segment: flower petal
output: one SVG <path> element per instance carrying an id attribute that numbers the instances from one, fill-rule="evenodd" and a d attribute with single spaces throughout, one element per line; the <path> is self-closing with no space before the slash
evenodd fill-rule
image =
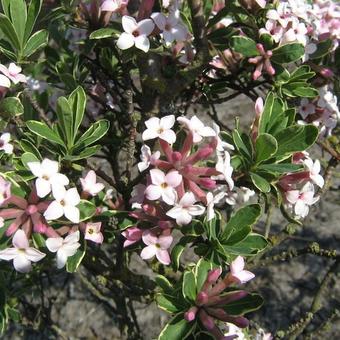
<path id="1" fill-rule="evenodd" d="M 175 143 L 176 139 L 176 135 L 174 131 L 169 129 L 168 130 L 164 130 L 159 136 L 160 139 L 164 140 L 168 143 L 171 144 Z"/>
<path id="2" fill-rule="evenodd" d="M 24 254 L 21 254 L 14 258 L 13 264 L 16 271 L 23 273 L 27 273 L 27 272 L 31 271 L 32 267 L 31 263 L 26 257 Z"/>
<path id="3" fill-rule="evenodd" d="M 123 16 L 122 19 L 122 24 L 124 31 L 130 34 L 131 34 L 137 29 L 138 25 L 136 21 L 133 17 L 127 16 Z"/>
<path id="4" fill-rule="evenodd" d="M 35 181 L 37 194 L 40 198 L 42 198 L 48 195 L 51 191 L 51 185 L 49 181 L 42 178 L 37 178 L 36 183 Z"/>
<path id="5" fill-rule="evenodd" d="M 150 19 L 145 19 L 138 22 L 138 30 L 141 35 L 145 35 L 147 36 L 151 34 L 155 27 L 155 26 L 154 22 Z M 137 43 L 136 46 L 137 48 Z"/>
<path id="6" fill-rule="evenodd" d="M 29 247 L 29 244 L 28 239 L 25 232 L 23 230 L 19 229 L 20 230 L 17 230 L 13 237 L 12 243 L 16 249 L 25 249 Z"/>
<path id="7" fill-rule="evenodd" d="M 123 32 L 119 37 L 118 41 L 117 42 L 117 47 L 120 49 L 125 50 L 130 48 L 135 45 L 135 40 L 133 35 L 125 32 Z"/>
<path id="8" fill-rule="evenodd" d="M 37 262 L 39 261 L 47 255 L 41 252 L 38 249 L 30 247 L 28 249 L 27 247 L 25 254 L 27 259 L 33 262 Z"/>
<path id="9" fill-rule="evenodd" d="M 146 247 L 142 250 L 140 255 L 142 259 L 146 260 L 152 258 L 154 255 L 155 257 L 156 251 L 157 249 L 155 245 L 151 245 Z"/>
<path id="10" fill-rule="evenodd" d="M 159 261 L 160 262 L 165 265 L 169 265 L 171 262 L 170 256 L 167 250 L 156 248 L 156 256 Z"/>
<path id="11" fill-rule="evenodd" d="M 137 48 L 145 52 L 145 53 L 148 52 L 148 51 L 150 47 L 150 43 L 148 37 L 144 35 L 141 35 L 135 38 L 135 44 L 136 48 Z"/>
<path id="12" fill-rule="evenodd" d="M 71 222 L 75 223 L 79 223 L 80 219 L 80 213 L 79 209 L 73 206 L 72 206 L 69 205 L 64 207 L 64 213 L 65 217 L 71 221 Z"/>
<path id="13" fill-rule="evenodd" d="M 48 207 L 45 212 L 43 216 L 47 219 L 45 220 L 54 220 L 60 218 L 64 213 L 64 209 L 62 205 L 58 202 L 57 201 L 53 201 Z"/>
<path id="14" fill-rule="evenodd" d="M 48 238 L 46 241 L 46 246 L 48 249 L 50 251 L 54 253 L 56 252 L 62 247 L 63 243 L 63 238 L 61 237 L 55 237 L 51 238 Z"/>

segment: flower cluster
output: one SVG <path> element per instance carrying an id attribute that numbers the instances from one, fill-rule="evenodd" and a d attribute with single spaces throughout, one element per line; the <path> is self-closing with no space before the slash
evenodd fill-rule
<path id="1" fill-rule="evenodd" d="M 219 279 L 223 271 L 219 268 L 210 271 L 205 282 L 204 283 L 200 292 L 198 292 L 194 306 L 187 311 L 184 316 L 187 322 L 191 322 L 197 318 L 200 320 L 205 329 L 211 333 L 216 339 L 226 339 L 221 331 L 217 326 L 214 319 L 231 323 L 241 328 L 247 327 L 249 323 L 245 317 L 241 316 L 233 316 L 228 314 L 223 307 L 231 303 L 241 299 L 249 294 L 243 290 L 236 290 L 225 292 L 226 289 L 232 285 L 237 284 L 235 285 L 243 284 L 254 278 L 254 274 L 244 269 L 245 264 L 244 259 L 239 255 L 230 265 L 230 271 L 223 279 Z M 235 339 L 234 335 L 230 335 L 227 339 Z"/>
<path id="2" fill-rule="evenodd" d="M 152 167 L 147 174 L 145 184 L 138 184 L 134 189 L 130 202 L 133 208 L 138 208 L 130 215 L 139 219 L 142 229 L 135 227 L 125 230 L 123 234 L 127 239 L 126 246 L 134 243 L 142 239 L 147 246 L 141 253 L 142 258 L 148 259 L 156 255 L 159 261 L 169 265 L 170 261 L 167 251 L 172 242 L 171 230 L 175 227 L 189 224 L 194 218 L 207 212 L 207 221 L 215 217 L 214 204 L 219 203 L 226 195 L 225 188 L 233 189 L 232 168 L 230 164 L 230 155 L 226 149 L 233 147 L 222 141 L 218 135 L 219 129 L 206 126 L 195 116 L 190 119 L 178 116 L 177 121 L 182 127 L 181 135 L 184 139 L 178 152 L 174 147 L 177 137 L 172 129 L 175 123 L 175 118 L 172 114 L 161 119 L 154 117 L 145 122 L 147 128 L 142 135 L 143 141 L 158 139 L 160 149 L 152 154 L 149 146 L 143 145 L 141 155 L 141 161 L 138 165 L 139 171 L 144 171 Z M 213 155 L 218 158 L 215 167 L 204 166 L 204 162 L 210 161 Z M 207 144 L 203 143 L 206 138 L 210 138 Z M 218 185 L 217 180 L 223 184 Z"/>
<path id="3" fill-rule="evenodd" d="M 288 174 L 281 178 L 279 182 L 279 186 L 282 189 L 285 200 L 285 204 L 288 209 L 292 210 L 297 218 L 303 218 L 307 216 L 309 212 L 309 207 L 314 204 L 319 200 L 319 196 L 315 196 L 315 185 L 321 188 L 324 186 L 324 178 L 320 175 L 321 167 L 319 160 L 312 161 L 307 152 L 294 154 L 293 163 L 304 165 L 306 171 Z"/>
<path id="4" fill-rule="evenodd" d="M 101 222 L 80 223 L 80 210 L 78 206 L 81 200 L 80 196 L 76 187 L 65 189 L 70 183 L 70 179 L 59 171 L 59 163 L 46 158 L 41 162 L 29 162 L 27 165 L 36 179 L 27 198 L 22 197 L 11 193 L 11 183 L 0 176 L 0 217 L 3 224 L 7 223 L 6 236 L 14 235 L 12 241 L 13 247 L 0 251 L 0 258 L 7 261 L 12 260 L 15 269 L 20 272 L 27 272 L 31 270 L 31 262 L 39 262 L 45 255 L 38 250 L 29 246 L 29 240 L 33 232 L 46 236 L 46 246 L 49 251 L 57 255 L 57 267 L 61 268 L 66 265 L 67 258 L 74 255 L 80 246 L 80 229 L 85 235 L 85 239 L 97 243 L 103 243 L 103 235 L 101 231 Z M 85 177 L 80 179 L 83 191 L 80 195 L 84 198 L 97 195 L 105 186 L 101 183 L 97 183 L 95 171 L 90 170 Z M 68 222 L 59 219 L 63 216 L 73 224 L 67 226 Z M 55 229 L 54 225 L 60 226 Z"/>

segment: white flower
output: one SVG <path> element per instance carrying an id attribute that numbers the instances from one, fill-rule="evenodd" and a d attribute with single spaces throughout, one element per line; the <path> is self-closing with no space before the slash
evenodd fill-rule
<path id="1" fill-rule="evenodd" d="M 8 68 L 5 66 L 1 64 L 0 65 L 0 72 L 2 73 L 8 78 L 15 84 L 21 82 L 25 83 L 26 81 L 26 76 L 22 74 L 21 75 L 22 68 L 13 63 L 10 63 L 9 67 Z"/>
<path id="2" fill-rule="evenodd" d="M 186 40 L 188 35 L 188 31 L 186 27 L 181 23 L 180 18 L 180 14 L 179 10 L 170 12 L 168 17 L 161 13 L 157 12 L 152 14 L 151 17 L 162 32 L 163 37 L 166 43 L 170 44 L 174 41 L 180 42 Z"/>
<path id="3" fill-rule="evenodd" d="M 320 163 L 319 160 L 315 160 L 314 164 L 313 161 L 313 160 L 308 158 L 304 160 L 303 159 L 303 164 L 307 167 L 310 173 L 310 175 L 309 176 L 312 181 L 321 188 L 324 186 L 324 178 L 319 174 L 321 169 Z"/>
<path id="4" fill-rule="evenodd" d="M 208 192 L 206 196 L 207 202 L 207 221 L 208 221 L 212 220 L 215 216 L 215 214 L 214 205 L 220 203 L 222 199 L 226 196 L 226 193 L 224 192 L 220 192 L 215 195 L 215 196 L 210 192 Z"/>
<path id="5" fill-rule="evenodd" d="M 59 187 L 58 190 L 53 190 L 53 195 L 55 199 L 48 207 L 43 216 L 48 220 L 54 220 L 59 218 L 65 215 L 65 217 L 74 223 L 79 223 L 80 218 L 80 214 L 79 210 L 76 206 L 80 203 L 80 197 L 78 193 L 76 188 L 72 188 L 67 190 L 63 187 Z"/>
<path id="6" fill-rule="evenodd" d="M 90 170 L 85 177 L 86 178 L 80 178 L 80 180 L 83 190 L 84 191 L 92 195 L 92 196 L 96 196 L 99 192 L 103 190 L 105 186 L 104 185 L 103 183 L 97 183 L 96 180 L 96 175 L 95 171 L 91 170 Z"/>
<path id="7" fill-rule="evenodd" d="M 0 251 L 0 259 L 8 261 L 13 260 L 14 267 L 17 271 L 22 273 L 26 273 L 30 271 L 32 267 L 31 262 L 38 262 L 47 255 L 36 249 L 29 246 L 29 242 L 26 235 L 24 231 L 19 228 L 14 235 L 13 240 L 12 238 L 12 243 L 14 247 L 5 249 Z"/>
<path id="8" fill-rule="evenodd" d="M 9 133 L 3 133 L 0 138 L 0 150 L 2 150 L 7 154 L 12 154 L 13 152 L 13 145 L 9 143 L 9 142 L 11 138 Z"/>
<path id="9" fill-rule="evenodd" d="M 216 132 L 210 127 L 205 126 L 202 121 L 198 119 L 199 118 L 195 115 L 189 120 L 188 118 L 184 117 L 179 117 L 178 116 L 177 121 L 185 125 L 187 129 L 191 131 L 193 134 L 193 142 L 198 144 L 201 140 L 202 142 L 203 137 L 214 137 L 216 136 Z"/>
<path id="10" fill-rule="evenodd" d="M 175 219 L 176 219 L 176 223 L 181 226 L 186 225 L 191 222 L 193 216 L 195 216 L 202 215 L 206 209 L 202 206 L 193 204 L 197 201 L 196 200 L 194 194 L 191 192 L 186 192 L 177 204 L 173 208 L 169 210 L 166 214 L 167 215 Z"/>
<path id="11" fill-rule="evenodd" d="M 150 19 L 144 19 L 137 23 L 133 17 L 127 16 L 123 16 L 122 20 L 122 24 L 124 31 L 120 36 L 117 42 L 118 47 L 123 50 L 128 49 L 135 45 L 139 49 L 143 50 L 144 52 L 148 51 L 150 47 L 150 43 L 148 37 L 154 29 L 154 22 Z"/>
<path id="12" fill-rule="evenodd" d="M 147 169 L 148 169 L 151 163 L 152 166 L 154 162 L 160 158 L 160 153 L 161 152 L 157 151 L 153 154 L 151 154 L 151 149 L 147 145 L 143 145 L 141 148 L 141 152 L 140 156 L 141 162 L 139 162 L 137 166 L 138 166 L 139 171 L 142 172 Z"/>
<path id="13" fill-rule="evenodd" d="M 145 122 L 147 129 L 143 132 L 142 137 L 143 140 L 150 140 L 155 138 L 159 138 L 165 141 L 172 145 L 176 140 L 176 136 L 175 132 L 171 129 L 175 122 L 175 115 L 169 115 L 160 119 L 156 117 L 151 118 Z"/>
<path id="14" fill-rule="evenodd" d="M 73 256 L 77 251 L 80 246 L 79 240 L 80 236 L 79 231 L 76 231 L 63 239 L 62 237 L 52 238 L 48 238 L 46 241 L 46 247 L 52 252 L 57 254 L 57 268 L 59 269 L 65 266 L 68 257 Z"/>
<path id="15" fill-rule="evenodd" d="M 229 190 L 232 190 L 234 186 L 234 182 L 232 178 L 232 174 L 233 170 L 232 166 L 230 164 L 230 154 L 226 151 L 224 151 L 224 157 L 218 157 L 218 160 L 216 164 L 216 170 L 220 172 L 221 172 L 222 175 L 221 178 L 225 179 L 229 187 Z"/>
<path id="16" fill-rule="evenodd" d="M 222 140 L 220 136 L 219 137 L 220 132 L 220 128 L 214 121 L 213 124 L 213 128 L 216 134 L 217 141 L 217 145 L 216 150 L 223 153 L 225 149 L 227 149 L 234 150 L 234 146 Z"/>
<path id="17" fill-rule="evenodd" d="M 10 79 L 7 77 L 3 75 L 0 75 L 0 87 L 10 88 L 11 84 Z"/>
<path id="18" fill-rule="evenodd" d="M 37 178 L 35 183 L 37 191 L 37 195 L 42 198 L 49 194 L 51 191 L 57 190 L 61 187 L 63 187 L 69 184 L 68 178 L 64 175 L 59 173 L 59 166 L 58 162 L 50 160 L 46 158 L 41 162 L 30 162 L 27 164 L 31 171 Z"/>

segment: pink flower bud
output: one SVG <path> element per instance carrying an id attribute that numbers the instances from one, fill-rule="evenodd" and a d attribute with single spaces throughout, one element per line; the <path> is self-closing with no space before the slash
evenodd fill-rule
<path id="1" fill-rule="evenodd" d="M 187 312 L 185 312 L 184 316 L 185 320 L 187 320 L 189 322 L 193 321 L 196 317 L 196 316 L 198 309 L 196 306 L 191 307 Z"/>
<path id="2" fill-rule="evenodd" d="M 210 330 L 214 329 L 215 325 L 213 318 L 206 313 L 202 308 L 199 313 L 199 316 L 202 323 L 204 327 L 208 330 Z"/>
<path id="3" fill-rule="evenodd" d="M 220 276 L 222 272 L 222 270 L 221 268 L 218 268 L 214 269 L 210 271 L 209 272 L 207 277 L 206 282 L 210 284 L 216 282 Z"/>
<path id="4" fill-rule="evenodd" d="M 201 306 L 208 302 L 209 298 L 208 294 L 204 292 L 199 292 L 197 295 L 196 300 L 196 304 L 200 306 Z"/>
<path id="5" fill-rule="evenodd" d="M 333 71 L 328 68 L 322 68 L 320 71 L 320 73 L 323 77 L 328 78 L 332 78 L 334 75 Z"/>

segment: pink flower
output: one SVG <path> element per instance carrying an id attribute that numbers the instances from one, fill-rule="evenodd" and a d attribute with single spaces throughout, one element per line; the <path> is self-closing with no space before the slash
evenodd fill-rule
<path id="1" fill-rule="evenodd" d="M 121 12 L 127 7 L 129 0 L 106 0 L 102 3 L 101 8 L 101 10 L 104 11 L 112 12 L 116 13 L 117 12 Z"/>
<path id="2" fill-rule="evenodd" d="M 141 254 L 141 258 L 145 260 L 149 259 L 155 256 L 161 263 L 165 265 L 169 265 L 171 261 L 168 250 L 174 238 L 170 235 L 164 235 L 157 236 L 153 234 L 150 230 L 146 230 L 143 234 L 142 239 L 147 246 L 142 250 Z"/>
<path id="3" fill-rule="evenodd" d="M 313 205 L 315 203 L 319 200 L 319 197 L 314 197 L 314 187 L 312 183 L 308 182 L 303 186 L 304 187 L 300 190 L 290 190 L 286 192 L 286 199 L 293 207 L 294 205 L 294 211 L 297 217 L 299 217 L 303 218 L 307 216 L 309 211 L 309 206 Z"/>
<path id="4" fill-rule="evenodd" d="M 305 98 L 303 98 L 300 103 L 300 105 L 299 112 L 303 119 L 306 119 L 307 117 L 308 116 L 315 113 L 316 106 L 307 99 Z"/>
<path id="5" fill-rule="evenodd" d="M 197 116 L 194 116 L 190 119 L 189 119 L 185 117 L 179 117 L 178 116 L 177 121 L 186 126 L 187 129 L 193 133 L 193 142 L 198 144 L 201 140 L 202 142 L 203 137 L 214 137 L 216 136 L 216 132 L 210 127 L 205 126 L 202 121 L 197 118 Z"/>
<path id="6" fill-rule="evenodd" d="M 79 230 L 71 234 L 70 234 L 63 239 L 62 237 L 54 237 L 46 239 L 46 246 L 48 250 L 54 253 L 57 253 L 57 268 L 59 269 L 65 266 L 67 261 L 68 257 L 75 255 L 75 254 L 80 246 L 79 240 L 80 236 Z"/>
<path id="7" fill-rule="evenodd" d="M 122 234 L 126 239 L 126 240 L 124 243 L 124 247 L 130 246 L 131 245 L 137 242 L 142 239 L 143 231 L 140 229 L 136 227 L 132 227 L 123 231 Z"/>
<path id="8" fill-rule="evenodd" d="M 188 30 L 183 24 L 180 19 L 180 13 L 177 9 L 176 11 L 171 11 L 168 17 L 163 14 L 158 12 L 156 13 L 152 13 L 151 18 L 153 19 L 157 26 L 162 32 L 163 37 L 166 43 L 171 43 L 175 41 L 180 42 L 186 40 L 188 35 Z"/>
<path id="9" fill-rule="evenodd" d="M 254 64 L 256 65 L 256 69 L 253 73 L 253 80 L 257 80 L 262 74 L 263 68 L 266 72 L 266 73 L 272 76 L 275 74 L 275 70 L 272 65 L 270 61 L 270 59 L 272 56 L 272 51 L 268 50 L 269 51 L 265 51 L 263 45 L 259 43 L 259 44 L 255 45 L 260 55 L 255 57 L 249 58 L 248 61 L 249 63 Z"/>
<path id="10" fill-rule="evenodd" d="M 254 274 L 246 270 L 244 270 L 245 263 L 243 257 L 239 256 L 236 259 L 230 263 L 230 273 L 231 277 L 239 283 L 242 284 L 247 282 L 254 278 L 255 276 Z"/>
<path id="11" fill-rule="evenodd" d="M 0 177 L 0 206 L 4 204 L 10 198 L 11 194 L 11 183 L 7 181 L 1 176 Z"/>
<path id="12" fill-rule="evenodd" d="M 16 231 L 12 240 L 12 243 L 14 247 L 5 249 L 0 251 L 0 259 L 7 261 L 13 260 L 13 264 L 16 271 L 23 273 L 29 272 L 32 268 L 31 262 L 38 262 L 47 255 L 36 249 L 29 246 L 29 242 L 26 235 L 24 231 L 20 229 Z"/>
<path id="13" fill-rule="evenodd" d="M 176 136 L 175 132 L 171 129 L 175 122 L 175 115 L 169 115 L 160 119 L 154 116 L 144 123 L 148 128 L 143 132 L 142 137 L 143 140 L 150 140 L 155 138 L 159 138 L 165 141 L 172 145 L 176 140 Z"/>
<path id="14" fill-rule="evenodd" d="M 310 176 L 309 176 L 312 181 L 321 188 L 324 186 L 324 178 L 319 174 L 321 169 L 320 163 L 319 160 L 315 160 L 314 164 L 313 161 L 313 160 L 308 158 L 304 160 L 303 163 L 308 169 L 310 173 Z"/>
<path id="15" fill-rule="evenodd" d="M 150 19 L 146 19 L 142 20 L 137 23 L 133 17 L 127 16 L 123 16 L 122 21 L 122 25 L 125 32 L 121 33 L 121 34 L 117 42 L 117 47 L 123 50 L 128 49 L 135 45 L 139 49 L 145 52 L 149 51 L 150 45 L 148 37 L 154 29 L 154 22 Z"/>
<path id="16" fill-rule="evenodd" d="M 100 243 L 99 244 L 103 243 L 104 237 L 103 239 L 103 235 L 101 232 L 101 224 L 103 223 L 99 222 L 94 223 L 92 222 L 88 222 L 90 223 L 86 223 L 85 235 L 85 239 L 88 240 L 90 240 L 96 243 Z"/>
<path id="17" fill-rule="evenodd" d="M 151 149 L 147 145 L 143 145 L 141 149 L 141 154 L 140 156 L 141 160 L 142 161 L 137 164 L 139 171 L 141 172 L 149 168 L 150 164 L 153 165 L 157 159 L 158 160 L 160 157 L 160 153 L 161 152 L 157 151 L 153 154 L 151 154 Z"/>
<path id="18" fill-rule="evenodd" d="M 3 133 L 0 138 L 0 150 L 2 150 L 7 154 L 12 154 L 13 152 L 13 145 L 9 143 L 10 139 L 10 134 L 8 133 Z"/>
<path id="19" fill-rule="evenodd" d="M 152 184 L 147 187 L 145 193 L 146 198 L 150 200 L 156 200 L 160 198 L 166 203 L 170 205 L 174 204 L 176 200 L 176 193 L 175 188 L 181 184 L 182 180 L 182 176 L 175 170 L 170 172 L 166 174 L 162 171 L 158 169 L 150 169 L 150 175 Z"/>
<path id="20" fill-rule="evenodd" d="M 175 206 L 175 207 L 169 210 L 166 214 L 167 215 L 175 219 L 176 219 L 176 223 L 180 226 L 185 225 L 191 222 L 193 216 L 198 216 L 203 214 L 205 210 L 204 206 L 194 204 L 196 201 L 194 194 L 191 192 L 186 192 L 180 200 Z"/>
<path id="21" fill-rule="evenodd" d="M 103 190 L 105 186 L 101 183 L 97 183 L 96 180 L 96 175 L 95 171 L 91 170 L 90 170 L 85 177 L 86 178 L 80 178 L 80 180 L 82 187 L 83 191 L 84 191 L 88 193 L 93 196 L 96 196 L 99 192 Z"/>
<path id="22" fill-rule="evenodd" d="M 2 73 L 8 78 L 15 84 L 21 82 L 25 83 L 26 81 L 26 76 L 22 74 L 21 75 L 22 68 L 13 63 L 10 63 L 9 67 L 8 68 L 5 66 L 1 64 L 0 65 L 0 72 Z"/>
<path id="23" fill-rule="evenodd" d="M 80 214 L 79 210 L 76 206 L 80 203 L 80 197 L 78 193 L 76 188 L 72 188 L 67 190 L 63 187 L 61 187 L 56 190 L 53 193 L 55 199 L 48 207 L 43 216 L 48 220 L 53 220 L 58 219 L 64 215 L 69 220 L 74 223 L 79 223 L 80 218 Z"/>
<path id="24" fill-rule="evenodd" d="M 63 188 L 70 183 L 68 179 L 65 175 L 59 173 L 59 166 L 58 162 L 50 160 L 46 158 L 41 162 L 30 162 L 27 164 L 31 171 L 37 178 L 35 183 L 36 185 L 37 193 L 39 197 L 44 197 L 49 194 L 53 190 L 57 190 L 61 187 Z"/>
<path id="25" fill-rule="evenodd" d="M 0 75 L 0 87 L 6 88 L 10 88 L 11 84 L 10 79 L 3 75 Z"/>

